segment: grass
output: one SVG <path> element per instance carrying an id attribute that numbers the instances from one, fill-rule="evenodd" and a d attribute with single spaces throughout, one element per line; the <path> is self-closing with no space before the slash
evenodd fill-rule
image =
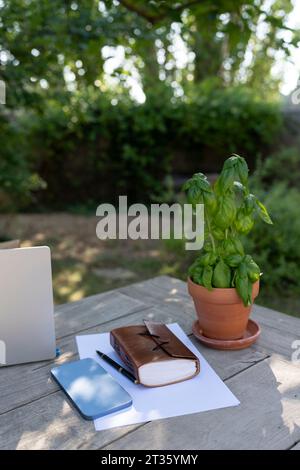
<path id="1" fill-rule="evenodd" d="M 79 300 L 84 297 L 109 290 L 126 285 L 129 283 L 147 279 L 159 275 L 169 275 L 179 277 L 180 265 L 175 262 L 174 256 L 170 255 L 161 242 L 157 242 L 155 248 L 148 249 L 147 246 L 134 249 L 122 250 L 116 241 L 115 243 L 108 243 L 108 252 L 97 256 L 90 262 L 81 262 L 76 259 L 68 257 L 60 259 L 53 259 L 53 278 L 54 296 L 56 304 Z M 104 270 L 108 268 L 112 270 L 121 268 L 127 272 L 132 273 L 130 279 L 112 278 L 108 275 L 100 275 L 96 274 L 99 268 Z M 181 278 L 185 276 L 183 271 Z M 53 252 L 56 247 L 52 247 Z"/>

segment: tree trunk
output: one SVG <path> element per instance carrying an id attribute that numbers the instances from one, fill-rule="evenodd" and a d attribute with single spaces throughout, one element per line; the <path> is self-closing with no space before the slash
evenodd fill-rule
<path id="1" fill-rule="evenodd" d="M 150 92 L 158 86 L 160 82 L 159 77 L 159 65 L 157 59 L 157 54 L 156 47 L 154 41 L 149 41 L 146 46 L 140 49 L 140 54 L 144 63 L 144 67 L 141 72 L 142 82 L 145 95 Z"/>

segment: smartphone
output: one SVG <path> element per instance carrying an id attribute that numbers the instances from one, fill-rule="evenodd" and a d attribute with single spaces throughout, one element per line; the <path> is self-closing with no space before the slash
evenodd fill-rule
<path id="1" fill-rule="evenodd" d="M 132 398 L 124 388 L 102 367 L 93 358 L 88 358 L 67 363 L 51 369 L 51 375 L 61 387 L 71 402 L 83 417 L 88 420 L 92 420 L 128 408 L 132 405 Z"/>

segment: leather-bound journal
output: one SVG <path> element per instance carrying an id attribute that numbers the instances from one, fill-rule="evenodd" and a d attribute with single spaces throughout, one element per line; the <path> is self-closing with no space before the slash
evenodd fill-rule
<path id="1" fill-rule="evenodd" d="M 139 383 L 149 387 L 162 386 L 186 380 L 191 378 L 199 373 L 200 369 L 200 365 L 198 357 L 184 345 L 177 336 L 175 336 L 167 326 L 161 323 L 144 321 L 144 325 L 139 325 L 116 328 L 110 332 L 110 342 L 112 346 L 126 366 L 134 375 Z"/>

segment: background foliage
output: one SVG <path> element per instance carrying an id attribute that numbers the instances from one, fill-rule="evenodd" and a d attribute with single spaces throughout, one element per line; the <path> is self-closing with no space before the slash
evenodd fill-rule
<path id="1" fill-rule="evenodd" d="M 39 207 L 61 208 L 84 201 L 96 203 L 102 200 L 113 200 L 119 194 L 127 194 L 130 200 L 149 201 L 164 194 L 166 176 L 171 172 L 186 175 L 201 168 L 213 172 L 218 171 L 226 148 L 226 153 L 241 150 L 253 168 L 256 156 L 266 150 L 280 129 L 281 119 L 277 106 L 258 99 L 248 91 L 227 89 L 201 95 L 193 102 L 188 104 L 180 100 L 171 101 L 168 94 L 153 95 L 142 105 L 125 99 L 118 102 L 118 106 L 112 106 L 109 97 L 95 97 L 93 92 L 73 96 L 70 104 L 63 106 L 56 102 L 48 102 L 42 115 L 30 114 L 23 117 L 21 127 L 26 145 L 21 147 L 30 168 L 36 172 L 48 186 L 34 195 Z"/>
<path id="2" fill-rule="evenodd" d="M 300 232 L 299 208 L 300 200 L 299 180 L 300 176 L 300 153 L 298 148 L 290 148 L 276 153 L 260 164 L 253 178 L 253 184 L 266 204 L 272 216 L 274 224 L 271 230 L 265 230 L 264 226 L 259 221 L 250 238 L 246 241 L 248 251 L 255 253 L 257 262 L 263 267 L 263 300 L 275 308 L 281 308 L 299 316 L 299 302 L 300 250 L 299 242 Z"/>
<path id="3" fill-rule="evenodd" d="M 272 73 L 279 57 L 289 59 L 292 48 L 299 46 L 299 31 L 291 30 L 286 21 L 293 8 L 293 0 L 150 0 L 84 0 L 1 0 L 0 5 L 0 78 L 6 85 L 7 103 L 0 106 L 0 212 L 65 209 L 76 206 L 93 207 L 103 201 L 113 201 L 118 194 L 127 194 L 132 201 L 175 200 L 171 176 L 184 180 L 196 171 L 219 173 L 225 158 L 234 152 L 245 157 L 251 170 L 256 170 L 253 180 L 254 189 L 270 210 L 275 226 L 267 231 L 258 223 L 247 248 L 263 268 L 264 299 L 267 304 L 294 313 L 293 299 L 297 296 L 300 263 L 298 210 L 300 201 L 299 185 L 300 145 L 287 149 L 289 140 L 284 132 L 279 93 L 280 76 Z M 158 274 L 163 259 L 168 267 L 163 272 L 184 278 L 190 261 L 178 242 L 171 240 L 146 275 Z M 292 306 L 283 307 L 283 301 L 292 298 Z M 94 280 L 95 293 L 100 285 Z"/>
<path id="4" fill-rule="evenodd" d="M 279 81 L 270 73 L 279 53 L 289 56 L 291 47 L 298 44 L 299 32 L 290 30 L 285 19 L 292 9 L 292 0 L 273 0 L 267 3 L 263 0 L 178 1 L 164 0 L 147 2 L 139 0 L 106 1 L 90 0 L 79 2 L 72 0 L 3 0 L 0 5 L 0 73 L 7 86 L 7 105 L 0 108 L 1 156 L 1 208 L 7 210 L 14 203 L 18 209 L 26 207 L 31 189 L 44 188 L 33 197 L 34 207 L 38 200 L 41 207 L 60 207 L 85 201 L 114 198 L 114 192 L 126 191 L 132 199 L 148 200 L 163 193 L 165 176 L 170 172 L 187 175 L 201 167 L 204 171 L 218 172 L 225 154 L 235 151 L 244 155 L 252 168 L 257 154 L 267 154 L 269 144 L 275 140 L 280 128 L 280 118 L 276 104 Z M 135 98 L 133 83 L 138 91 L 139 104 Z"/>

